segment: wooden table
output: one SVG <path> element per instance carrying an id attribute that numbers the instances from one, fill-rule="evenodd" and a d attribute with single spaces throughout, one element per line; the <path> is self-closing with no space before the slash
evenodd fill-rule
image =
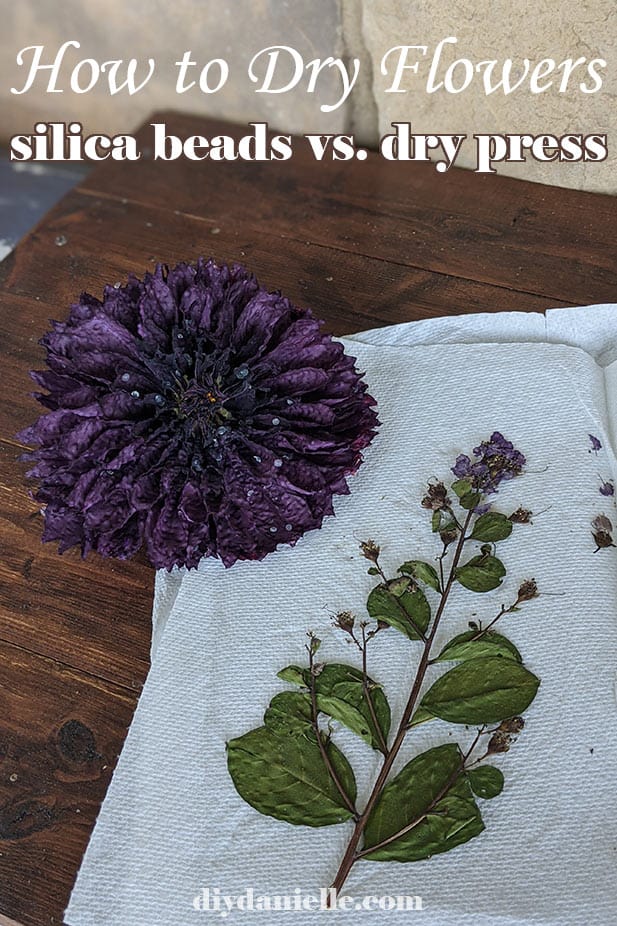
<path id="1" fill-rule="evenodd" d="M 617 207 L 614 199 L 453 169 L 441 176 L 430 164 L 389 164 L 373 154 L 365 162 L 317 164 L 301 139 L 291 161 L 274 163 L 108 162 L 98 167 L 54 208 L 0 267 L 0 345 L 2 377 L 0 419 L 0 923 L 58 924 L 147 673 L 153 572 L 142 558 L 126 563 L 105 561 L 92 554 L 83 562 L 74 551 L 59 557 L 53 547 L 40 545 L 41 515 L 29 496 L 14 434 L 37 414 L 26 371 L 41 364 L 42 350 L 36 343 L 52 318 L 64 318 L 69 304 L 85 289 L 99 295 L 103 286 L 164 263 L 206 255 L 245 262 L 268 287 L 281 289 L 299 304 L 310 305 L 335 333 L 449 313 L 513 310 L 542 311 L 552 306 L 617 301 Z M 244 130 L 170 112 L 152 117 L 180 136 Z M 138 135 L 146 148 L 152 131 L 147 123 Z"/>

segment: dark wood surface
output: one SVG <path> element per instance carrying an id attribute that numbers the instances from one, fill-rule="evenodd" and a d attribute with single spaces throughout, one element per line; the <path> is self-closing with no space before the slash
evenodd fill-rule
<path id="1" fill-rule="evenodd" d="M 156 261 L 169 263 L 202 255 L 246 262 L 263 283 L 314 309 L 335 333 L 450 313 L 514 310 L 542 311 L 550 307 L 617 300 L 617 212 L 614 199 L 457 170 L 438 175 L 431 165 L 391 164 L 372 154 L 365 162 L 317 164 L 299 139 L 291 161 L 271 163 L 110 162 L 98 167 L 51 211 L 0 268 L 0 620 L 0 922 L 32 926 L 59 923 L 147 671 L 153 572 L 143 559 L 122 563 L 58 553 L 40 542 L 41 516 L 29 493 L 14 434 L 37 414 L 26 371 L 41 364 L 42 352 L 37 342 L 52 318 L 64 318 L 69 305 L 84 288 L 98 295 L 103 285 L 151 268 Z M 174 113 L 161 113 L 152 118 L 180 136 L 247 131 Z M 151 131 L 147 124 L 138 134 L 146 147 Z"/>

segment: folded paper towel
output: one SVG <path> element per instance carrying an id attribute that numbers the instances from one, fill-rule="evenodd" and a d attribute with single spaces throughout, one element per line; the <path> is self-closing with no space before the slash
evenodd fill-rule
<path id="1" fill-rule="evenodd" d="M 352 896 L 421 895 L 430 926 L 542 923 L 563 926 L 613 921 L 616 824 L 617 732 L 614 680 L 617 663 L 617 562 L 612 550 L 594 557 L 589 522 L 600 510 L 596 458 L 587 454 L 589 431 L 605 444 L 604 467 L 615 472 L 609 424 L 617 394 L 611 347 L 617 340 L 617 309 L 611 306 L 551 312 L 545 317 L 513 313 L 444 319 L 367 332 L 346 340 L 347 350 L 356 355 L 379 405 L 382 428 L 347 496 L 338 500 L 335 519 L 259 563 L 241 563 L 226 571 L 218 562 L 204 561 L 197 572 L 157 576 L 153 665 L 65 916 L 70 926 L 175 926 L 199 922 L 205 914 L 192 905 L 204 888 L 238 896 L 251 888 L 258 894 L 315 893 L 330 882 L 350 833 L 347 824 L 317 830 L 295 827 L 259 815 L 236 794 L 226 769 L 225 742 L 259 724 L 268 699 L 285 685 L 276 680 L 276 670 L 302 657 L 306 629 L 318 631 L 326 657 L 347 661 L 351 655 L 329 626 L 330 614 L 346 607 L 361 613 L 371 581 L 356 550 L 359 539 L 384 540 L 384 561 L 392 567 L 426 549 L 431 534 L 414 507 L 428 477 L 447 476 L 453 459 L 499 428 L 528 456 L 528 473 L 499 492 L 504 511 L 521 504 L 546 514 L 508 540 L 509 583 L 502 596 L 508 601 L 520 580 L 534 575 L 546 595 L 509 620 L 505 633 L 524 648 L 527 666 L 543 680 L 524 734 L 513 753 L 502 760 L 507 786 L 499 800 L 482 806 L 487 831 L 465 846 L 419 864 L 359 863 L 344 890 Z M 389 693 L 396 721 L 405 696 L 399 679 L 409 677 L 411 646 L 388 632 L 377 640 L 374 673 Z M 398 764 L 455 733 L 463 745 L 470 735 L 437 720 L 415 730 Z M 357 784 L 365 796 L 378 761 L 368 746 L 343 730 L 336 734 L 353 766 L 366 772 Z M 464 628 L 473 608 L 495 608 L 459 589 L 450 610 L 461 615 L 457 624 L 443 623 L 444 638 Z M 275 921 L 318 922 L 329 913 L 278 914 Z M 382 922 L 381 912 L 362 913 L 362 923 Z"/>

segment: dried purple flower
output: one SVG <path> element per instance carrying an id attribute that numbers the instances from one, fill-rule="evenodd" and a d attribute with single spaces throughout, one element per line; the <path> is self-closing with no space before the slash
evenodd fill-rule
<path id="1" fill-rule="evenodd" d="M 604 480 L 600 477 L 601 482 L 599 490 L 600 494 L 606 497 L 610 497 L 614 496 L 615 492 L 614 482 L 611 480 Z"/>
<path id="2" fill-rule="evenodd" d="M 458 456 L 452 471 L 457 478 L 469 480 L 474 490 L 487 494 L 496 493 L 501 482 L 509 480 L 520 474 L 526 463 L 524 455 L 509 441 L 499 432 L 495 431 L 488 441 L 484 441 L 473 450 L 474 461 L 465 453 Z"/>
<path id="3" fill-rule="evenodd" d="M 473 509 L 475 515 L 480 516 L 489 512 L 492 507 L 492 503 L 488 502 L 484 502 Z"/>
<path id="4" fill-rule="evenodd" d="M 59 540 L 61 552 L 77 544 L 85 556 L 91 548 L 106 556 L 128 558 L 144 545 L 155 567 L 196 566 L 203 556 L 218 556 L 227 567 L 240 559 L 260 560 L 280 543 L 293 543 L 333 512 L 332 495 L 348 493 L 346 477 L 356 471 L 378 425 L 372 397 L 342 345 L 320 331 L 320 322 L 277 292 L 268 293 L 244 267 L 220 265 L 201 259 L 194 265 L 182 263 L 170 271 L 161 265 L 142 281 L 132 276 L 124 287 L 105 287 L 102 302 L 85 292 L 65 323 L 56 322 L 42 340 L 50 370 L 31 374 L 48 393 L 36 396 L 49 411 L 19 436 L 36 450 L 23 456 L 35 464 L 28 475 L 39 480 L 36 498 L 45 505 L 44 541 Z"/>
<path id="5" fill-rule="evenodd" d="M 598 450 L 602 449 L 602 444 L 600 440 L 595 436 L 590 433 L 588 435 L 590 440 L 591 446 L 589 453 L 593 452 L 597 454 Z"/>

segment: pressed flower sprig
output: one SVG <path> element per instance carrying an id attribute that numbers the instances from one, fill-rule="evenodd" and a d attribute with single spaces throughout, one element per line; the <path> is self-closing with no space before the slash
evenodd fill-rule
<path id="1" fill-rule="evenodd" d="M 239 795 L 259 812 L 293 824 L 319 827 L 352 820 L 355 826 L 331 886 L 338 893 L 354 865 L 362 861 L 416 861 L 451 849 L 478 835 L 485 827 L 475 798 L 490 799 L 500 794 L 505 780 L 500 769 L 483 761 L 491 755 L 506 752 L 525 724 L 521 716 L 536 695 L 540 680 L 524 666 L 518 648 L 494 628 L 497 623 L 539 595 L 535 579 L 522 581 L 512 602 L 502 605 L 487 623 L 471 622 L 436 652 L 434 642 L 455 585 L 476 593 L 488 593 L 500 588 L 507 569 L 496 555 L 496 545 L 509 537 L 515 525 L 530 523 L 532 512 L 521 507 L 508 516 L 492 510 L 491 500 L 501 483 L 522 474 L 526 459 L 501 433 L 495 432 L 469 455 L 459 455 L 452 470 L 456 478 L 449 488 L 442 482 L 430 482 L 421 505 L 431 511 L 433 532 L 441 541 L 441 550 L 432 563 L 418 558 L 403 563 L 392 578 L 383 569 L 380 546 L 370 539 L 361 544 L 361 553 L 370 563 L 368 572 L 379 580 L 367 598 L 368 621 L 344 610 L 335 617 L 335 625 L 358 650 L 360 666 L 318 661 L 321 640 L 312 632 L 308 635 L 306 666 L 289 665 L 277 675 L 297 688 L 276 693 L 265 712 L 263 725 L 227 743 L 228 769 Z M 377 635 L 396 631 L 421 650 L 403 713 L 392 736 L 390 704 L 381 685 L 367 672 L 368 650 Z M 358 808 L 355 772 L 333 740 L 332 720 L 346 726 L 384 757 L 364 808 Z M 451 741 L 415 756 L 394 776 L 390 773 L 402 746 L 415 727 L 435 719 L 478 728 L 470 745 L 465 749 Z M 425 690 L 425 678 L 429 666 L 457 662 Z"/>

